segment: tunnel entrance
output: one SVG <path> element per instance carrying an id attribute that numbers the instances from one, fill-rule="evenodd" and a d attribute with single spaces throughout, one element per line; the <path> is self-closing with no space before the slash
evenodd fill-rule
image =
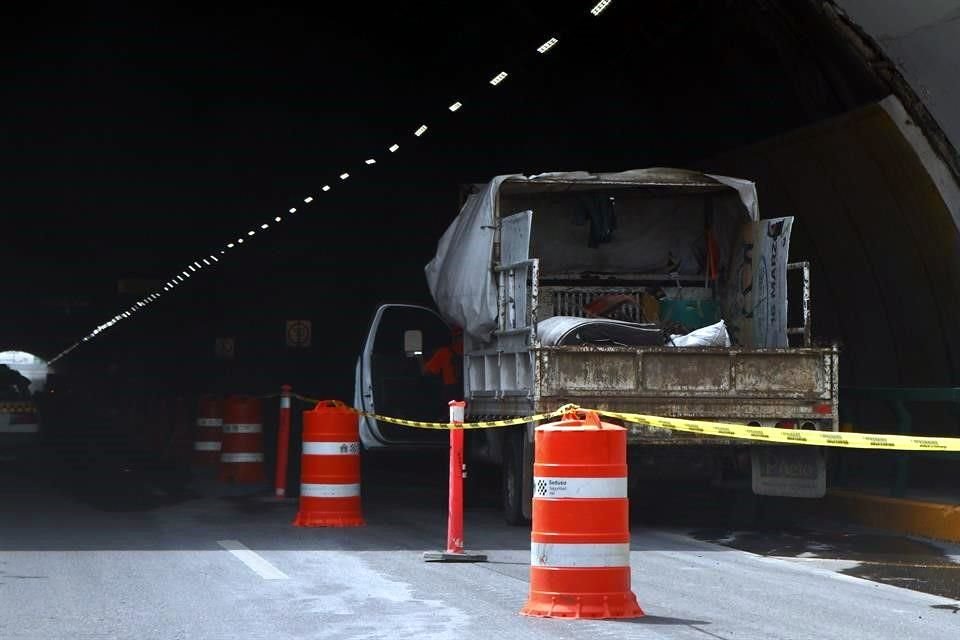
<path id="1" fill-rule="evenodd" d="M 51 368 L 43 358 L 24 351 L 14 350 L 0 351 L 0 366 L 5 365 L 29 380 L 29 391 L 31 395 L 45 391 L 47 387 L 48 377 L 51 372 Z"/>

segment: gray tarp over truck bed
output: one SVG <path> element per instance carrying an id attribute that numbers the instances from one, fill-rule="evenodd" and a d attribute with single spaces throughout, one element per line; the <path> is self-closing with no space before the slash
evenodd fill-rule
<path id="1" fill-rule="evenodd" d="M 442 316 L 479 340 L 486 341 L 497 324 L 497 284 L 492 266 L 497 221 L 514 211 L 499 211 L 501 190 L 513 183 L 523 183 L 530 186 L 543 185 L 543 191 L 605 188 L 614 193 L 618 187 L 673 187 L 679 190 L 720 190 L 725 186 L 734 189 L 740 198 L 735 211 L 730 200 L 718 202 L 717 219 L 728 218 L 732 224 L 723 227 L 722 233 L 735 234 L 737 220 L 757 221 L 759 217 L 756 189 L 752 181 L 675 169 L 651 168 L 604 174 L 592 174 L 585 172 L 555 172 L 526 177 L 522 175 L 505 175 L 494 178 L 479 191 L 469 196 L 458 215 L 440 239 L 435 257 L 425 268 L 429 288 Z M 627 250 L 611 258 L 642 273 L 654 265 L 637 264 L 636 257 L 643 256 L 645 246 L 663 246 L 667 235 L 690 232 L 702 233 L 702 220 L 670 218 L 671 211 L 665 208 L 662 219 L 670 224 L 654 225 Z"/>

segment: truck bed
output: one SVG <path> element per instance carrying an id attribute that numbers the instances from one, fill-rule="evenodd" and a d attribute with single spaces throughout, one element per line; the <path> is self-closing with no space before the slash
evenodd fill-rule
<path id="1" fill-rule="evenodd" d="M 515 379 L 518 384 L 490 388 L 475 377 L 468 396 L 474 415 L 503 413 L 505 408 L 514 415 L 552 410 L 565 403 L 619 411 L 773 426 L 782 421 L 795 421 L 800 428 L 834 431 L 838 428 L 837 404 L 838 356 L 837 347 L 776 349 L 708 348 L 565 346 L 533 348 L 529 353 L 501 353 L 498 357 L 501 370 L 505 368 L 521 372 Z M 705 439 L 657 428 L 637 426 L 631 429 L 631 439 L 651 443 L 722 444 L 717 438 Z M 521 374 L 528 367 L 510 365 L 511 357 L 521 359 L 533 357 L 529 381 Z"/>

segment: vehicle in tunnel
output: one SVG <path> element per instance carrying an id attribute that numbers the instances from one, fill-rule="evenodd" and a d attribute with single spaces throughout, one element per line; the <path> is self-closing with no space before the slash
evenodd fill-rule
<path id="1" fill-rule="evenodd" d="M 427 374 L 423 361 L 452 340 L 448 327 L 463 327 L 462 388 L 470 420 L 524 416 L 550 412 L 567 403 L 608 410 L 756 425 L 835 431 L 838 427 L 837 400 L 838 346 L 814 346 L 810 332 L 808 265 L 787 262 L 792 218 L 760 220 L 753 182 L 689 171 L 657 168 L 611 174 L 565 173 L 501 176 L 473 191 L 439 243 L 437 254 L 425 271 L 438 311 L 409 305 L 384 305 L 377 310 L 357 364 L 355 402 L 367 412 L 410 419 L 445 421 L 447 402 L 458 389 Z M 751 467 L 755 493 L 819 498 L 825 491 L 825 459 L 819 450 L 756 446 L 629 423 L 633 481 L 645 476 L 716 477 L 723 469 Z M 469 434 L 471 457 L 502 466 L 505 518 L 515 524 L 528 516 L 532 494 L 533 424 L 517 429 L 489 429 Z M 397 427 L 364 415 L 360 420 L 361 439 L 368 449 L 442 443 L 444 434 Z M 787 327 L 787 271 L 791 266 L 802 273 L 800 326 Z M 698 342 L 699 329 L 710 332 L 716 339 Z"/>
<path id="2" fill-rule="evenodd" d="M 47 362 L 41 358 L 23 351 L 12 350 L 0 352 L 0 449 L 7 451 L 37 444 L 41 436 L 40 420 L 33 395 L 43 393 L 46 386 L 49 369 Z"/>

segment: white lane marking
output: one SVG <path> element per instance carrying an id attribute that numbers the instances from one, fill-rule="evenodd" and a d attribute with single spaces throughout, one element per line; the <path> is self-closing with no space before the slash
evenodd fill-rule
<path id="1" fill-rule="evenodd" d="M 278 569 L 268 561 L 258 554 L 247 547 L 237 540 L 220 540 L 217 541 L 220 546 L 246 565 L 246 566 L 266 580 L 278 580 L 289 579 L 288 575 Z"/>

